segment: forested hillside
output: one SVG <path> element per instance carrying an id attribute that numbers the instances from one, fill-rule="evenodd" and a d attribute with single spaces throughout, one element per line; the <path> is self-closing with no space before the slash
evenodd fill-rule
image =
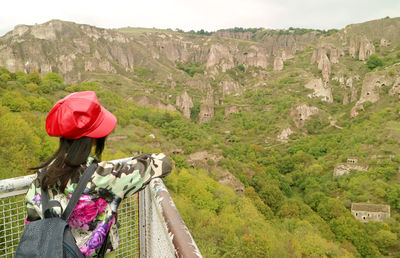
<path id="1" fill-rule="evenodd" d="M 344 30 L 320 31 L 292 28 L 288 30 L 243 29 L 239 28 L 212 33 L 130 28 L 109 30 L 59 21 L 33 26 L 20 26 L 0 39 L 0 81 L 0 179 L 30 174 L 29 168 L 48 158 L 57 147 L 57 139 L 47 136 L 44 127 L 46 114 L 57 100 L 74 91 L 95 90 L 102 104 L 119 118 L 117 128 L 108 138 L 103 160 L 116 159 L 149 152 L 164 152 L 175 162 L 175 169 L 164 181 L 204 257 L 398 257 L 400 253 L 400 100 L 400 18 L 388 19 L 347 26 Z M 352 203 L 364 203 L 390 205 L 390 217 L 380 222 L 359 222 L 350 212 Z"/>

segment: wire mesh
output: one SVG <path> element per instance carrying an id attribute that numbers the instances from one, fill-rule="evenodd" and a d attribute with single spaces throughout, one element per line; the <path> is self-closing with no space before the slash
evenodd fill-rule
<path id="1" fill-rule="evenodd" d="M 18 195 L 0 199 L 0 257 L 13 257 L 16 248 L 20 237 L 24 228 L 24 219 L 26 216 L 26 211 L 25 206 L 24 195 Z"/>
<path id="2" fill-rule="evenodd" d="M 13 257 L 24 228 L 26 213 L 25 195 L 18 195 L 4 198 L 0 198 L 0 257 Z M 122 201 L 118 210 L 118 221 L 120 225 L 119 231 L 120 239 L 120 244 L 118 249 L 113 253 L 118 257 L 139 257 L 139 234 L 138 211 L 138 194 L 136 194 Z"/>
<path id="3" fill-rule="evenodd" d="M 116 251 L 117 253 L 117 257 L 139 257 L 139 225 L 138 198 L 138 194 L 135 195 L 123 200 L 120 205 L 118 209 L 118 221 L 120 225 L 119 231 L 120 243 L 119 247 Z"/>

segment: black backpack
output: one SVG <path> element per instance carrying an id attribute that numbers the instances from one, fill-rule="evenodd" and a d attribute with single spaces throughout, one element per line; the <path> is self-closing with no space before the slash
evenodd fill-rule
<path id="1" fill-rule="evenodd" d="M 75 207 L 90 178 L 93 174 L 97 166 L 94 161 L 84 172 L 83 175 L 80 179 L 76 188 L 65 210 L 60 217 L 54 217 L 49 210 L 54 207 L 60 207 L 62 212 L 61 204 L 58 201 L 54 200 L 49 201 L 49 197 L 47 191 L 42 191 L 41 197 L 42 201 L 42 205 L 43 219 L 28 223 L 25 227 L 17 248 L 15 256 L 17 258 L 29 257 L 66 258 L 83 258 L 84 256 L 79 249 L 74 238 L 67 222 L 68 219 Z M 40 175 L 44 175 L 43 171 Z"/>

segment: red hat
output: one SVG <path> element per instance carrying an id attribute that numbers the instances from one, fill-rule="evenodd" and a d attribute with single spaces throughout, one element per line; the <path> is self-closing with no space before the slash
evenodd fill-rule
<path id="1" fill-rule="evenodd" d="M 100 138 L 108 135 L 115 128 L 117 121 L 116 117 L 102 106 L 100 104 L 94 91 L 85 91 L 73 93 L 58 101 L 50 111 L 46 119 L 46 130 L 49 135 L 61 137 L 68 139 L 76 139 L 85 136 L 93 138 Z"/>

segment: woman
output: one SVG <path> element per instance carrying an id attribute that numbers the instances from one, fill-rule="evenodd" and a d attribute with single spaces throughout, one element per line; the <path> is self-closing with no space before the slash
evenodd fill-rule
<path id="1" fill-rule="evenodd" d="M 83 171 L 94 162 L 98 163 L 96 168 L 72 213 L 67 221 L 77 242 L 78 247 L 85 256 L 102 255 L 105 250 L 110 251 L 117 248 L 119 241 L 116 223 L 117 208 L 120 202 L 144 187 L 153 178 L 166 176 L 171 170 L 171 164 L 163 154 L 146 154 L 135 157 L 126 163 L 115 165 L 110 162 L 99 162 L 104 146 L 106 136 L 112 132 L 116 125 L 117 119 L 99 103 L 96 94 L 92 91 L 86 91 L 71 94 L 56 103 L 48 115 L 46 121 L 46 130 L 49 135 L 60 137 L 60 143 L 59 148 L 51 158 L 39 166 L 32 169 L 39 169 L 38 178 L 34 180 L 26 196 L 28 216 L 25 223 L 41 219 L 42 215 L 41 195 L 42 191 L 48 191 L 49 199 L 59 201 L 64 211 Z M 56 207 L 52 209 L 53 216 L 60 216 L 62 210 Z M 89 157 L 93 145 L 95 148 L 95 158 Z"/>

